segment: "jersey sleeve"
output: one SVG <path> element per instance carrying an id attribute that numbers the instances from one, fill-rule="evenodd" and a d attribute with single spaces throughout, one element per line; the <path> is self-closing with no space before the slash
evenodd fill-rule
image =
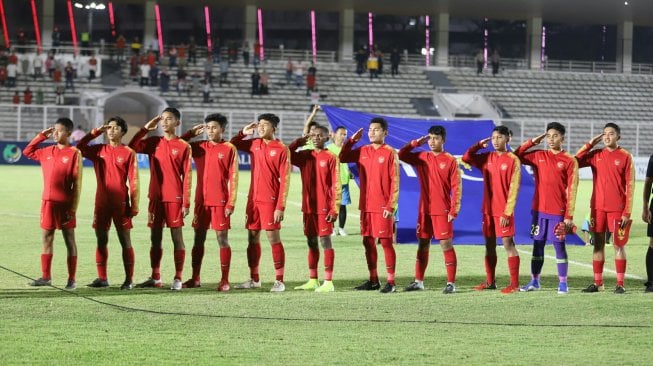
<path id="1" fill-rule="evenodd" d="M 531 148 L 536 145 L 532 141 L 532 139 L 528 139 L 513 152 L 517 155 L 523 164 L 531 166 L 535 166 L 535 161 L 534 152 L 526 152 Z"/>
<path id="2" fill-rule="evenodd" d="M 340 161 L 344 163 L 357 163 L 359 159 L 360 155 L 360 148 L 352 149 L 356 142 L 350 138 L 346 142 L 343 146 L 339 156 Z"/>
<path id="3" fill-rule="evenodd" d="M 232 150 L 231 159 L 229 162 L 228 182 L 229 192 L 228 197 L 228 201 L 225 207 L 233 210 L 235 206 L 237 198 L 238 182 L 238 155 L 236 147 L 232 144 L 228 144 Z"/>
<path id="4" fill-rule="evenodd" d="M 82 183 L 82 168 L 83 168 L 81 152 L 75 148 L 75 160 L 73 170 L 73 183 L 71 208 L 72 212 L 76 212 L 79 204 L 79 200 L 81 195 Z"/>
<path id="5" fill-rule="evenodd" d="M 409 164 L 414 165 L 418 164 L 420 162 L 419 157 L 419 153 L 413 153 L 412 150 L 417 147 L 417 140 L 413 140 L 403 146 L 398 152 L 398 158 L 402 161 Z"/>
<path id="6" fill-rule="evenodd" d="M 39 144 L 47 139 L 47 137 L 41 133 L 38 133 L 23 150 L 23 154 L 30 159 L 40 161 L 40 150 L 38 147 Z"/>
<path id="7" fill-rule="evenodd" d="M 97 155 L 98 151 L 101 145 L 90 146 L 89 143 L 93 140 L 103 134 L 95 128 L 88 133 L 80 139 L 76 146 L 81 152 L 82 156 L 94 162 Z"/>
<path id="8" fill-rule="evenodd" d="M 516 205 L 518 193 L 520 185 L 521 177 L 521 164 L 519 160 L 516 156 L 512 155 L 513 161 L 513 168 L 510 180 L 506 204 L 503 214 L 503 217 L 508 218 L 512 217 L 514 214 L 514 210 Z"/>
<path id="9" fill-rule="evenodd" d="M 307 151 L 309 150 L 296 151 L 303 145 L 300 145 L 301 137 L 293 141 L 288 145 L 288 149 L 290 154 L 290 158 L 292 165 L 300 167 L 304 165 L 306 160 L 301 152 Z"/>
<path id="10" fill-rule="evenodd" d="M 130 213 L 132 217 L 137 215 L 139 211 L 140 187 L 140 183 L 138 165 L 136 154 L 134 150 L 130 149 L 130 155 L 128 164 L 129 168 L 128 175 L 129 186 L 130 196 Z"/>
<path id="11" fill-rule="evenodd" d="M 245 135 L 241 130 L 234 136 L 232 138 L 230 142 L 239 150 L 242 151 L 249 152 L 253 143 L 254 139 L 247 139 L 249 140 L 244 139 L 249 135 Z"/>
<path id="12" fill-rule="evenodd" d="M 456 159 L 452 157 L 453 161 L 451 165 L 450 177 L 451 191 L 451 205 L 449 211 L 452 216 L 457 217 L 460 211 L 461 206 L 462 190 L 462 179 L 458 165 Z"/>
<path id="13" fill-rule="evenodd" d="M 649 159 L 647 168 L 646 173 L 646 177 L 649 178 L 653 178 L 653 155 L 651 155 Z"/>
<path id="14" fill-rule="evenodd" d="M 601 150 L 597 150 L 591 151 L 593 146 L 589 143 L 585 143 L 576 153 L 575 157 L 578 162 L 578 167 L 581 168 L 588 167 L 592 165 L 594 155 Z"/>
<path id="15" fill-rule="evenodd" d="M 390 154 L 391 159 L 389 168 L 390 168 L 389 174 L 390 178 L 390 193 L 389 200 L 386 204 L 386 207 L 392 210 L 392 212 L 396 212 L 398 200 L 399 190 L 399 176 L 400 172 L 399 167 L 399 160 L 396 151 L 389 147 L 392 151 L 391 156 Z"/>
<path id="16" fill-rule="evenodd" d="M 148 133 L 149 132 L 146 128 L 141 128 L 133 137 L 131 141 L 129 142 L 128 146 L 134 150 L 138 153 L 149 153 L 146 151 L 147 145 L 147 139 L 143 139 Z"/>
<path id="17" fill-rule="evenodd" d="M 278 200 L 276 209 L 281 211 L 285 211 L 286 202 L 289 190 L 290 177 L 291 171 L 291 166 L 288 147 L 284 145 L 284 149 L 281 155 L 279 161 L 280 182 Z"/>
<path id="18" fill-rule="evenodd" d="M 192 183 L 192 174 L 191 155 L 192 153 L 190 144 L 186 143 L 186 148 L 184 153 L 183 166 L 183 207 L 188 208 L 190 207 L 190 202 Z"/>
<path id="19" fill-rule="evenodd" d="M 625 216 L 629 218 L 632 212 L 632 208 L 634 196 L 635 180 L 635 167 L 633 161 L 632 155 L 629 153 L 627 153 L 626 169 L 625 184 L 626 182 L 625 193 L 625 203 L 624 210 L 621 216 Z"/>
<path id="20" fill-rule="evenodd" d="M 567 203 L 565 215 L 565 219 L 573 219 L 573 216 L 575 208 L 575 202 L 577 197 L 578 175 L 578 163 L 575 158 L 571 157 L 571 161 L 568 165 L 567 170 L 567 180 L 566 191 Z"/>
<path id="21" fill-rule="evenodd" d="M 478 143 L 477 143 L 472 146 L 464 153 L 462 157 L 462 161 L 475 167 L 478 169 L 482 169 L 487 159 L 488 154 L 478 154 L 476 153 L 484 147 Z"/>
<path id="22" fill-rule="evenodd" d="M 333 202 L 330 206 L 330 215 L 338 215 L 342 196 L 342 185 L 340 179 L 340 163 L 337 155 L 332 154 L 333 158 L 330 162 L 331 166 L 330 167 L 332 181 L 331 182 Z"/>

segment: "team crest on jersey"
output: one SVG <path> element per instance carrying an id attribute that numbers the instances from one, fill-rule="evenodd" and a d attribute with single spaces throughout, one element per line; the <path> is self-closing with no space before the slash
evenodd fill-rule
<path id="1" fill-rule="evenodd" d="M 621 161 L 617 159 L 617 160 L 614 161 L 615 166 L 619 166 L 621 163 Z"/>
<path id="2" fill-rule="evenodd" d="M 385 158 L 381 156 L 381 157 L 378 158 L 378 162 L 381 163 L 383 163 L 385 160 Z"/>
<path id="3" fill-rule="evenodd" d="M 123 158 L 125 157 L 119 156 L 116 158 L 116 162 L 119 163 L 123 163 L 125 159 Z"/>
<path id="4" fill-rule="evenodd" d="M 277 151 L 275 150 L 271 150 L 269 153 L 270 157 L 273 157 L 277 155 Z"/>
<path id="5" fill-rule="evenodd" d="M 446 165 L 446 163 L 442 162 L 440 163 L 439 164 L 439 168 L 441 169 L 445 169 Z"/>
<path id="6" fill-rule="evenodd" d="M 323 160 L 319 161 L 320 168 L 321 167 L 325 167 L 327 166 L 327 162 L 324 160 Z"/>
<path id="7" fill-rule="evenodd" d="M 564 163 L 562 162 L 557 162 L 557 167 L 558 169 L 562 169 L 564 167 Z"/>
<path id="8" fill-rule="evenodd" d="M 61 158 L 61 162 L 65 164 L 70 160 L 69 157 L 65 156 Z"/>
<path id="9" fill-rule="evenodd" d="M 171 151 L 171 153 L 173 156 L 177 156 L 179 152 L 179 150 L 175 148 L 174 147 Z"/>

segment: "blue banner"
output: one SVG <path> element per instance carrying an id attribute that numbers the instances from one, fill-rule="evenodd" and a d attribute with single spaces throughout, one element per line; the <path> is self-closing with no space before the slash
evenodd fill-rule
<path id="1" fill-rule="evenodd" d="M 485 244 L 481 229 L 482 216 L 481 207 L 483 196 L 482 174 L 479 170 L 462 163 L 460 158 L 468 148 L 482 139 L 491 136 L 494 125 L 492 120 L 474 121 L 458 121 L 422 120 L 380 116 L 388 121 L 388 136 L 384 142 L 398 150 L 411 140 L 424 136 L 431 125 L 440 125 L 446 128 L 447 134 L 445 150 L 459 159 L 463 183 L 461 209 L 458 217 L 454 222 L 454 244 Z M 420 190 L 416 172 L 412 166 L 401 162 L 399 204 L 397 230 L 397 240 L 401 243 L 417 243 L 415 230 L 417 217 Z M 522 178 L 515 213 L 516 234 L 514 239 L 517 244 L 533 244 L 530 235 L 532 198 L 534 193 L 534 179 L 522 166 Z M 367 132 L 370 120 L 378 115 L 347 110 L 325 105 L 321 105 L 333 129 L 339 126 L 345 126 L 349 136 L 362 127 Z M 566 241 L 570 244 L 584 244 L 577 235 L 569 235 Z M 365 132 L 357 147 L 370 143 Z M 349 164 L 352 172 L 358 182 L 356 164 Z M 415 149 L 427 151 L 429 147 L 425 145 Z"/>
<path id="2" fill-rule="evenodd" d="M 23 154 L 23 149 L 27 146 L 29 142 L 23 141 L 0 141 L 0 151 L 2 151 L 2 159 L 0 160 L 0 164 L 29 165 L 39 165 L 39 162 L 28 158 Z M 48 146 L 53 144 L 52 140 L 47 140 L 38 146 L 40 147 Z M 83 159 L 83 166 L 92 167 L 92 162 L 86 159 Z"/>

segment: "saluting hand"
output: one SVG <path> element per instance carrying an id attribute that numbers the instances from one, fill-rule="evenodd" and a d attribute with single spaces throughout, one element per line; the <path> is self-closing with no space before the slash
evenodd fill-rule
<path id="1" fill-rule="evenodd" d="M 193 126 L 189 131 L 193 136 L 197 136 L 203 133 L 205 128 L 205 124 L 200 124 Z"/>
<path id="2" fill-rule="evenodd" d="M 54 131 L 54 127 L 50 127 L 40 132 L 44 135 L 44 136 L 49 138 L 53 132 Z"/>
<path id="3" fill-rule="evenodd" d="M 478 142 L 478 144 L 484 148 L 487 148 L 489 146 L 489 142 L 491 139 L 491 137 L 490 137 L 483 139 Z"/>
<path id="4" fill-rule="evenodd" d="M 162 119 L 161 115 L 158 115 L 152 119 L 145 124 L 144 128 L 150 131 L 152 131 L 156 129 L 159 121 Z"/>
<path id="5" fill-rule="evenodd" d="M 363 132 L 363 128 L 361 128 L 355 132 L 351 137 L 351 139 L 355 142 L 359 142 L 362 137 Z"/>
<path id="6" fill-rule="evenodd" d="M 594 146 L 600 142 L 605 134 L 606 133 L 602 133 L 592 138 L 589 142 L 590 145 L 593 146 Z"/>
<path id="7" fill-rule="evenodd" d="M 546 137 L 546 133 L 543 134 L 538 136 L 532 139 L 532 141 L 535 145 L 539 145 L 544 139 Z"/>
<path id="8" fill-rule="evenodd" d="M 253 135 L 258 124 L 258 122 L 253 122 L 243 127 L 242 131 L 244 135 Z"/>
<path id="9" fill-rule="evenodd" d="M 417 139 L 416 142 L 417 146 L 421 146 L 422 145 L 428 141 L 429 137 L 428 134 Z"/>

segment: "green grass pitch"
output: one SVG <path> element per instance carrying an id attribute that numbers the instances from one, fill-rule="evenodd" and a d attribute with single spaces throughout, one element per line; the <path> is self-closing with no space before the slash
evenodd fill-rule
<path id="1" fill-rule="evenodd" d="M 28 279 L 0 267 L 0 359 L 3 364 L 87 364 L 102 365 L 219 364 L 300 365 L 459 364 L 463 365 L 512 364 L 537 365 L 648 364 L 652 331 L 653 295 L 643 293 L 644 261 L 648 241 L 641 219 L 641 182 L 637 187 L 633 216 L 635 223 L 627 249 L 629 261 L 625 296 L 611 294 L 615 281 L 613 248 L 607 247 L 606 293 L 582 294 L 580 289 L 592 282 L 591 247 L 570 246 L 569 295 L 558 296 L 553 247 L 547 245 L 541 292 L 502 295 L 498 291 L 476 292 L 471 288 L 484 279 L 482 246 L 456 246 L 458 261 L 457 294 L 442 295 L 446 275 L 439 246 L 433 246 L 426 280 L 427 292 L 382 295 L 377 292 L 355 292 L 351 288 L 366 279 L 367 271 L 358 229 L 358 211 L 350 205 L 347 229 L 351 236 L 333 238 L 336 251 L 334 279 L 336 293 L 318 294 L 291 290 L 307 278 L 305 241 L 302 234 L 299 175 L 293 174 L 282 237 L 286 250 L 286 293 L 269 294 L 274 274 L 270 251 L 264 239 L 261 263 L 262 290 L 221 293 L 214 291 L 220 276 L 216 238 L 210 234 L 203 266 L 202 288 L 172 293 L 169 289 L 118 291 L 123 276 L 119 245 L 113 231 L 110 238 L 109 289 L 96 290 L 83 286 L 95 278 L 95 239 L 91 226 L 95 180 L 93 170 L 86 167 L 76 233 L 79 252 L 78 288 L 73 294 L 51 288 L 34 288 L 27 286 Z M 39 167 L 1 166 L 3 181 L 0 191 L 0 266 L 30 277 L 39 277 L 40 232 L 38 215 L 42 180 Z M 249 172 L 240 173 L 239 198 L 229 238 L 233 249 L 231 284 L 247 279 L 246 240 L 243 220 Z M 149 236 L 146 221 L 148 171 L 142 171 L 141 213 L 135 220 L 132 238 L 136 254 L 135 281 L 143 281 L 149 274 Z M 398 245 L 397 282 L 400 289 L 412 281 L 416 246 Z M 60 232 L 56 234 L 52 284 L 63 287 L 66 279 L 65 248 Z M 164 236 L 163 281 L 168 287 L 173 275 L 172 246 L 168 232 Z M 578 225 L 588 209 L 591 182 L 581 182 L 576 215 Z M 521 283 L 529 279 L 531 246 L 521 246 Z M 190 275 L 190 250 L 193 234 L 188 218 L 184 233 L 187 250 L 185 278 Z M 499 247 L 498 284 L 503 287 L 508 281 L 505 255 Z M 384 278 L 382 251 L 379 247 L 379 271 Z"/>

